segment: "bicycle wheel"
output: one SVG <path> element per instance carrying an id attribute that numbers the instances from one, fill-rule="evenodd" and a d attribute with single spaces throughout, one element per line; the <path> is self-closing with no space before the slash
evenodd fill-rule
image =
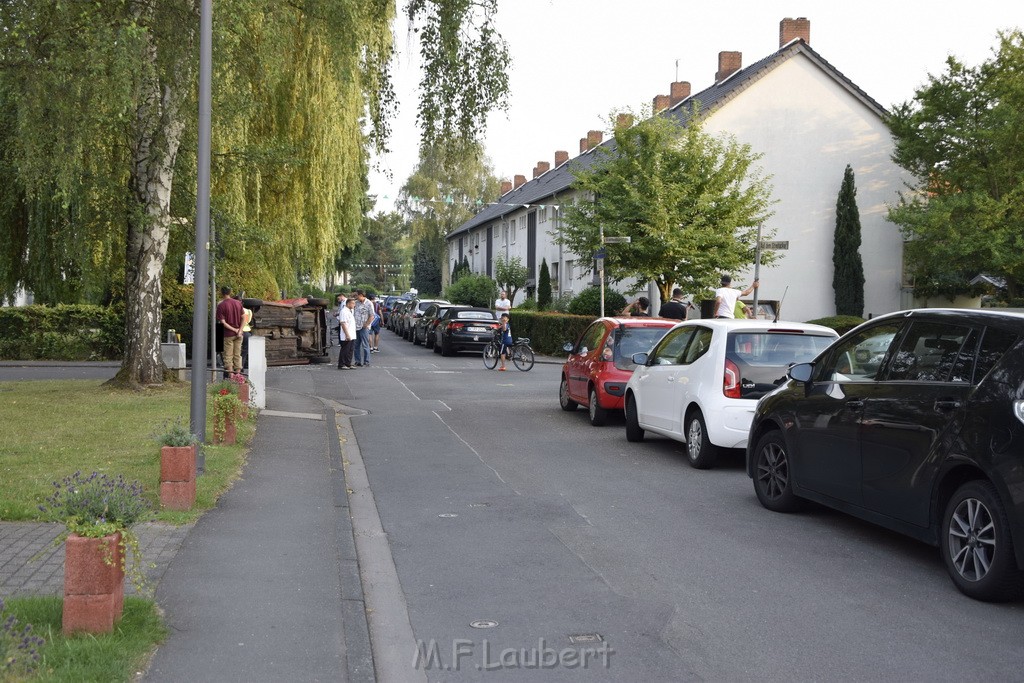
<path id="1" fill-rule="evenodd" d="M 493 341 L 485 346 L 483 353 L 483 362 L 486 369 L 494 369 L 497 365 L 499 358 L 499 347 Z"/>
<path id="2" fill-rule="evenodd" d="M 515 366 L 520 370 L 525 372 L 530 370 L 534 365 L 534 355 L 532 350 L 529 346 L 523 345 L 517 345 L 513 350 L 512 355 L 512 359 Z"/>

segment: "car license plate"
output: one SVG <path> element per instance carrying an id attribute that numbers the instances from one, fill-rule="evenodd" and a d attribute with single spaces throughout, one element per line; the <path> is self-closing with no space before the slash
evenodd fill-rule
<path id="1" fill-rule="evenodd" d="M 487 329 L 483 327 L 473 326 L 472 326 L 467 328 L 468 331 L 474 333 L 480 333 L 485 332 L 488 330 Z"/>

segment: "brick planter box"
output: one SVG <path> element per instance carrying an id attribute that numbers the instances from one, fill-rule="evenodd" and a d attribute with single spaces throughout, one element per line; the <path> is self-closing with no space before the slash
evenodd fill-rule
<path id="1" fill-rule="evenodd" d="M 186 510 L 191 509 L 195 502 L 196 488 L 196 455 L 195 446 L 179 447 L 163 446 L 161 452 L 160 499 L 162 508 L 177 510 Z"/>
<path id="2" fill-rule="evenodd" d="M 214 428 L 214 443 L 220 445 L 233 445 L 236 443 L 237 431 L 236 425 L 234 421 L 226 418 L 223 432 Z"/>
<path id="3" fill-rule="evenodd" d="M 109 633 L 122 616 L 124 596 L 124 549 L 121 543 L 121 533 L 101 538 L 88 538 L 70 534 L 65 543 L 65 572 L 62 628 L 64 635 L 76 632 Z"/>

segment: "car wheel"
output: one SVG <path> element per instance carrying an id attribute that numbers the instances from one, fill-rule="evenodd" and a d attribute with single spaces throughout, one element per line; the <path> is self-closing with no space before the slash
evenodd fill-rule
<path id="1" fill-rule="evenodd" d="M 432 349 L 434 353 L 441 354 L 443 350 L 442 345 L 444 341 L 440 342 L 436 341 L 432 345 Z"/>
<path id="2" fill-rule="evenodd" d="M 567 378 L 563 375 L 561 379 L 559 390 L 559 403 L 562 410 L 568 412 L 575 411 L 579 404 L 570 398 L 568 388 Z"/>
<path id="3" fill-rule="evenodd" d="M 243 298 L 242 302 L 244 307 L 254 311 L 259 308 L 263 306 L 263 302 L 261 299 L 251 298 Z"/>
<path id="4" fill-rule="evenodd" d="M 686 432 L 686 443 L 687 457 L 691 466 L 698 469 L 707 469 L 713 466 L 717 458 L 717 447 L 710 442 L 705 421 L 700 410 L 694 410 L 687 419 Z"/>
<path id="5" fill-rule="evenodd" d="M 454 355 L 453 351 L 450 344 L 442 337 L 441 344 L 441 350 L 440 352 L 442 356 L 447 357 Z"/>
<path id="6" fill-rule="evenodd" d="M 330 306 L 330 302 L 325 298 L 317 298 L 307 298 L 307 304 L 315 306 L 325 307 L 325 308 Z"/>
<path id="7" fill-rule="evenodd" d="M 638 413 L 635 400 L 632 394 L 628 394 L 626 398 L 625 408 L 626 428 L 626 437 L 628 442 L 642 442 L 644 439 L 644 431 L 640 426 L 638 420 Z"/>
<path id="8" fill-rule="evenodd" d="M 778 512 L 795 512 L 803 506 L 804 501 L 793 494 L 789 454 L 785 441 L 780 431 L 770 431 L 762 436 L 757 443 L 754 453 L 754 488 L 758 499 L 765 508 Z"/>
<path id="9" fill-rule="evenodd" d="M 331 359 L 329 355 L 324 355 L 320 356 L 309 356 L 309 362 L 312 364 L 326 364 L 331 362 Z"/>
<path id="10" fill-rule="evenodd" d="M 433 333 L 426 333 L 423 342 L 424 348 L 428 349 L 432 349 L 434 346 L 434 337 Z"/>
<path id="11" fill-rule="evenodd" d="M 588 410 L 590 422 L 593 426 L 602 426 L 606 423 L 608 415 L 608 410 L 601 407 L 598 402 L 598 395 L 595 387 L 591 387 L 589 394 L 589 401 Z"/>
<path id="12" fill-rule="evenodd" d="M 946 507 L 942 522 L 940 549 L 948 571 L 954 583 L 961 592 L 975 599 L 992 602 L 999 602 L 1015 599 L 1024 592 L 1024 572 L 1017 569 L 1008 517 L 993 485 L 989 481 L 975 480 L 964 484 L 955 492 Z"/>
<path id="13" fill-rule="evenodd" d="M 420 345 L 421 341 L 419 337 L 418 332 L 415 328 L 412 333 L 412 340 L 411 340 L 414 345 Z"/>

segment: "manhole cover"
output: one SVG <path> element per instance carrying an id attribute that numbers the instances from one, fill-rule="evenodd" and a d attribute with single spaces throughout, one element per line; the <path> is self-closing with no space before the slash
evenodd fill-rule
<path id="1" fill-rule="evenodd" d="M 571 643 L 582 643 L 599 642 L 603 640 L 602 635 L 595 633 L 591 633 L 587 634 L 573 634 L 568 636 Z"/>
<path id="2" fill-rule="evenodd" d="M 484 629 L 493 628 L 497 626 L 498 622 L 491 620 L 476 620 L 471 622 L 470 623 L 470 627 L 478 629 Z"/>
<path id="3" fill-rule="evenodd" d="M 442 513 L 437 516 L 443 518 L 454 518 L 458 516 L 458 514 L 454 513 Z"/>

